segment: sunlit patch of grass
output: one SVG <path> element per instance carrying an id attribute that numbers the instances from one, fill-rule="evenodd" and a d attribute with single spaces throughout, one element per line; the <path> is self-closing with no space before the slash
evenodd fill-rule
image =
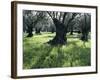
<path id="1" fill-rule="evenodd" d="M 24 37 L 23 42 L 23 68 L 26 69 L 41 68 L 45 68 L 62 67 L 68 67 L 83 66 L 87 66 L 91 65 L 91 47 L 90 49 L 91 45 L 90 40 L 89 41 L 84 43 L 85 42 L 83 42 L 78 38 L 72 38 L 72 37 L 67 39 L 67 44 L 62 46 L 60 45 L 56 46 L 52 46 L 46 43 L 47 42 L 52 39 L 55 35 L 55 33 L 51 34 L 53 33 L 41 33 L 41 35 L 32 35 L 34 36 L 30 38 Z"/>

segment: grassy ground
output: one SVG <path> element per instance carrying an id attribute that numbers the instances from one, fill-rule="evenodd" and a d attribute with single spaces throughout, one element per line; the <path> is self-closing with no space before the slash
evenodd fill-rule
<path id="1" fill-rule="evenodd" d="M 68 35 L 68 41 L 67 39 L 68 43 L 65 45 L 61 46 L 59 45 L 55 47 L 45 43 L 47 42 L 54 37 L 55 34 L 47 33 L 42 33 L 42 35 L 34 35 L 34 36 L 30 38 L 24 37 L 23 42 L 23 68 L 26 69 L 40 68 L 44 68 L 61 67 L 66 67 L 83 66 L 87 66 L 91 65 L 90 61 L 91 63 L 90 55 L 91 57 L 90 50 L 91 52 L 90 48 L 91 44 L 90 45 L 90 40 L 84 44 L 84 42 L 83 42 L 76 37 L 77 38 L 72 38 L 77 35 L 72 36 Z"/>

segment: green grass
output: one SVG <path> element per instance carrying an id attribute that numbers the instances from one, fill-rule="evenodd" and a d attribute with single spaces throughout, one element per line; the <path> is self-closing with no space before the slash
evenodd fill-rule
<path id="1" fill-rule="evenodd" d="M 46 43 L 47 42 L 52 39 L 55 35 L 56 34 L 47 33 L 43 33 L 40 35 L 34 35 L 34 36 L 30 38 L 24 37 L 23 42 L 23 68 L 26 69 L 41 68 L 45 68 L 62 67 L 66 67 L 83 66 L 89 66 L 91 65 L 90 61 L 91 63 L 91 59 L 90 55 L 91 57 L 90 51 L 91 51 L 90 47 L 91 45 L 90 40 L 84 44 L 84 42 L 83 42 L 77 38 L 72 38 L 74 35 L 70 37 L 70 35 L 68 35 L 69 38 L 67 40 L 68 43 L 67 44 L 62 46 L 60 45 L 56 46 L 52 46 Z"/>

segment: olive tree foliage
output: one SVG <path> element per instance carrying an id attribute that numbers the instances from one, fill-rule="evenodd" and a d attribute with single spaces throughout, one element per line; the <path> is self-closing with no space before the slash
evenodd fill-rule
<path id="1" fill-rule="evenodd" d="M 53 23 L 50 18 L 46 12 L 44 12 L 42 13 L 46 15 L 39 21 L 38 22 L 35 27 L 36 31 L 36 34 L 41 34 L 40 31 L 45 32 L 50 32 L 55 31 L 55 28 Z"/>
<path id="2" fill-rule="evenodd" d="M 24 30 L 23 31 L 28 33 L 27 37 L 32 37 L 33 36 L 33 32 L 34 30 L 36 34 L 40 33 L 40 32 L 42 28 L 42 26 L 45 22 L 46 20 L 48 23 L 47 19 L 48 21 L 48 17 L 47 17 L 45 12 L 43 11 L 38 11 L 28 10 L 24 10 L 23 13 L 23 28 Z M 44 23 L 43 24 L 43 22 L 44 22 Z"/>

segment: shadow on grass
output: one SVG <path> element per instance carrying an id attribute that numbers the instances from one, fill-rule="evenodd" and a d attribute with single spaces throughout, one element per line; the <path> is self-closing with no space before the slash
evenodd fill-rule
<path id="1" fill-rule="evenodd" d="M 26 69 L 42 68 L 47 68 L 62 67 L 68 67 L 83 66 L 90 66 L 91 64 L 91 54 L 90 50 L 91 51 L 90 47 L 86 47 L 88 46 L 84 47 L 83 44 L 83 43 L 78 40 L 69 40 L 67 44 L 62 46 L 58 45 L 59 46 L 52 46 L 48 44 L 41 44 L 31 43 L 31 41 L 25 41 L 24 46 L 24 50 L 23 50 L 24 52 L 23 57 L 24 55 L 23 60 L 23 68 Z"/>
<path id="2" fill-rule="evenodd" d="M 66 50 L 64 50 L 65 56 L 65 60 L 64 58 L 65 62 L 64 66 L 66 66 L 66 65 L 70 67 L 71 65 L 71 67 L 78 66 L 90 66 L 91 64 L 91 49 L 87 47 L 84 47 L 82 44 L 81 46 L 77 45 L 77 41 L 73 42 L 72 42 L 65 46 L 67 46 Z"/>
<path id="3" fill-rule="evenodd" d="M 44 68 L 43 63 L 46 57 L 50 55 L 50 51 L 51 52 L 53 47 L 49 46 L 42 45 L 42 46 L 39 47 L 41 48 L 36 49 L 37 54 L 38 54 L 38 51 L 42 53 L 38 55 L 37 56 L 37 58 L 35 62 L 31 67 L 31 69 L 36 68 L 43 68 L 43 66 Z"/>
<path id="4" fill-rule="evenodd" d="M 43 67 L 46 68 L 44 67 L 49 68 L 58 67 L 62 67 L 63 63 L 64 65 L 64 59 L 63 61 L 64 55 L 62 49 L 61 51 L 61 46 L 59 45 L 57 46 L 52 48 L 52 50 L 50 54 L 49 53 L 49 57 L 48 55 L 43 62 L 43 66 L 41 67 Z"/>

